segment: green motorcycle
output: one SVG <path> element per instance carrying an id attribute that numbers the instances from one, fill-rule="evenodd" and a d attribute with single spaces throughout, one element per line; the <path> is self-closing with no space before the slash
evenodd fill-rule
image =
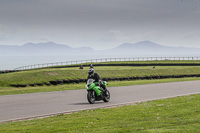
<path id="1" fill-rule="evenodd" d="M 87 95 L 88 102 L 91 104 L 94 104 L 96 100 L 97 101 L 103 100 L 105 102 L 109 102 L 110 98 L 110 94 L 108 90 L 103 90 L 105 89 L 101 88 L 98 82 L 93 82 L 96 80 L 92 79 L 88 79 L 87 82 L 86 87 L 88 92 Z M 107 85 L 107 82 L 105 81 L 102 82 L 104 83 L 102 84 Z"/>

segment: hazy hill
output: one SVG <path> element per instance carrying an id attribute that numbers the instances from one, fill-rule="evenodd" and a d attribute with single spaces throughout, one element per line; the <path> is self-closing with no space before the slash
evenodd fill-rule
<path id="1" fill-rule="evenodd" d="M 128 55 L 126 54 L 136 55 L 149 55 L 156 54 L 160 55 L 165 54 L 198 54 L 200 53 L 200 49 L 198 48 L 191 48 L 177 47 L 173 47 L 165 46 L 148 41 L 142 41 L 134 44 L 128 43 L 121 44 L 120 46 L 119 46 L 115 48 L 108 50 L 107 51 L 107 52 L 115 54 L 122 54 Z"/>
<path id="2" fill-rule="evenodd" d="M 198 48 L 191 48 L 177 47 L 173 47 L 165 46 L 148 41 L 142 41 L 134 44 L 128 43 L 121 44 L 120 46 L 107 50 L 96 51 L 89 47 L 85 47 L 73 48 L 67 45 L 61 44 L 57 44 L 53 42 L 41 43 L 33 44 L 35 43 L 28 43 L 21 46 L 14 46 L 0 45 L 0 55 L 95 55 L 93 54 L 100 55 L 138 55 L 142 56 L 151 55 L 167 55 L 165 54 L 171 55 L 175 55 L 182 54 L 180 55 L 194 54 L 198 54 L 200 53 L 200 49 Z"/>
<path id="3" fill-rule="evenodd" d="M 21 46 L 12 46 L 0 45 L 0 55 L 69 55 L 86 54 L 88 52 L 94 53 L 94 50 L 88 47 L 73 48 L 67 45 L 61 44 L 57 44 L 52 42 L 48 42 L 46 43 L 38 43 L 36 44 L 32 43 L 28 43 Z"/>
<path id="4" fill-rule="evenodd" d="M 129 48 L 134 49 L 149 49 L 160 48 L 164 48 L 167 46 L 163 46 L 149 41 L 142 41 L 134 44 L 128 43 L 121 44 L 120 46 L 119 46 L 113 49 L 131 49 Z"/>

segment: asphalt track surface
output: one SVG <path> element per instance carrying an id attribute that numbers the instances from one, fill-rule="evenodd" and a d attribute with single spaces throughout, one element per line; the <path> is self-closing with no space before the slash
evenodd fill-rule
<path id="1" fill-rule="evenodd" d="M 4 122 L 16 120 L 30 119 L 32 118 L 49 116 L 54 115 L 61 113 L 67 113 L 90 109 L 108 107 L 116 106 L 126 104 L 141 102 L 158 99 L 173 97 L 187 95 L 200 93 L 200 81 L 187 81 L 185 82 L 161 83 L 157 84 L 139 85 L 132 86 L 112 87 L 107 87 L 111 94 L 111 98 L 110 102 L 106 103 L 102 101 L 96 102 L 96 104 L 89 104 L 86 97 L 87 93 L 86 89 L 51 92 L 40 93 L 24 94 L 10 95 L 4 96 L 0 96 L 0 122 Z"/>

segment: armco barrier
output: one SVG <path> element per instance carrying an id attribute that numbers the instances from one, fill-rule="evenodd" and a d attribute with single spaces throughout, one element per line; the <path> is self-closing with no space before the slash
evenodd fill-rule
<path id="1" fill-rule="evenodd" d="M 192 61 L 196 60 L 200 60 L 200 57 L 133 57 L 129 58 L 109 58 L 95 59 L 83 60 L 73 61 L 61 62 L 49 63 L 41 64 L 37 64 L 25 66 L 20 67 L 13 69 L 16 70 L 27 70 L 41 68 L 49 67 L 53 67 L 57 66 L 57 67 L 61 66 L 72 65 L 82 64 L 89 63 L 93 64 L 94 63 L 111 62 L 119 62 L 136 61 L 156 61 L 169 60 L 173 60 L 173 61 L 177 60 L 179 61 L 184 60 L 188 60 Z"/>
<path id="2" fill-rule="evenodd" d="M 200 77 L 200 74 L 191 74 L 189 75 L 161 75 L 147 76 L 131 77 L 124 77 L 108 78 L 102 78 L 103 81 L 123 81 L 128 80 L 126 81 L 135 80 L 146 80 L 161 79 L 174 78 L 178 78 L 195 77 Z M 70 78 L 70 80 L 64 79 L 66 80 L 61 80 L 51 81 L 44 83 L 37 83 L 25 85 L 23 84 L 12 84 L 9 86 L 16 87 L 21 87 L 34 86 L 51 85 L 67 84 L 71 84 L 86 83 L 87 79 L 75 79 L 71 80 Z"/>
<path id="3" fill-rule="evenodd" d="M 93 64 L 94 68 L 96 66 L 200 66 L 200 63 L 165 63 L 167 64 L 163 63 L 147 63 L 143 64 L 139 63 L 140 64 L 136 63 L 138 64 Z M 21 71 L 23 70 L 8 70 L 6 71 L 0 71 L 0 74 L 3 74 L 15 72 Z M 75 67 L 79 67 L 79 65 L 73 65 L 69 66 L 60 66 L 50 67 L 53 68 L 62 68 Z M 87 67 L 90 65 L 83 65 L 83 67 Z"/>

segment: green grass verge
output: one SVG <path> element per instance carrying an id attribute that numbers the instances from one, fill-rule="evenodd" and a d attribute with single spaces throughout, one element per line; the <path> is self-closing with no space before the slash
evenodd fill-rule
<path id="1" fill-rule="evenodd" d="M 34 93 L 43 92 L 60 91 L 68 90 L 85 89 L 85 84 L 83 83 L 79 83 L 81 84 L 75 84 L 52 86 L 47 86 L 29 87 L 22 88 L 4 87 L 0 87 L 0 95 L 8 95 L 17 94 Z M 146 84 L 161 83 L 174 82 L 185 81 L 200 80 L 200 78 L 176 78 L 178 79 L 173 78 L 172 79 L 168 79 L 150 80 L 144 80 L 126 81 L 112 81 L 108 82 L 108 87 L 119 86 L 124 86 L 137 85 Z"/>
<path id="2" fill-rule="evenodd" d="M 145 133 L 150 132 L 154 133 L 157 132 L 175 132 L 184 133 L 182 132 L 195 133 L 200 132 L 200 94 L 193 95 L 173 98 L 158 100 L 131 105 L 118 107 L 117 108 L 103 109 L 87 110 L 65 115 L 63 114 L 56 116 L 46 118 L 42 119 L 38 119 L 15 122 L 4 123 L 0 124 L 0 132 L 5 133 L 9 133 L 16 132 L 25 133 L 29 132 L 34 133 L 48 133 L 52 132 L 67 133 L 91 133 L 95 132 L 106 133 L 116 133 L 139 132 Z"/>
<path id="3" fill-rule="evenodd" d="M 10 84 L 22 84 L 39 83 L 48 82 L 52 80 L 71 79 L 83 79 L 87 78 L 88 72 L 88 67 L 82 70 L 78 69 L 78 67 L 74 67 L 76 68 L 50 68 L 27 71 L 24 71 L 12 73 L 4 74 L 0 74 L 0 86 L 10 86 Z M 157 66 L 155 70 L 150 66 L 144 67 L 140 67 L 118 66 L 112 67 L 114 66 L 108 66 L 106 67 L 95 67 L 95 71 L 100 74 L 101 78 L 106 78 L 111 77 L 109 78 L 116 77 L 118 78 L 123 77 L 143 76 L 164 75 L 174 75 L 195 74 L 200 74 L 200 66 Z"/>
<path id="4" fill-rule="evenodd" d="M 200 62 L 200 60 L 169 60 L 155 61 L 157 60 L 149 61 L 151 60 L 147 61 L 137 61 L 137 59 L 134 61 L 114 61 L 114 60 L 110 62 L 103 62 L 99 63 L 101 62 L 93 63 L 82 63 L 83 65 L 87 65 L 94 64 L 92 65 L 99 64 L 169 64 L 167 63 L 174 64 L 183 64 L 181 63 L 188 64 L 199 64 Z M 66 66 L 75 66 L 80 65 L 82 64 L 78 64 L 76 65 L 69 65 L 55 66 L 51 68 Z"/>

